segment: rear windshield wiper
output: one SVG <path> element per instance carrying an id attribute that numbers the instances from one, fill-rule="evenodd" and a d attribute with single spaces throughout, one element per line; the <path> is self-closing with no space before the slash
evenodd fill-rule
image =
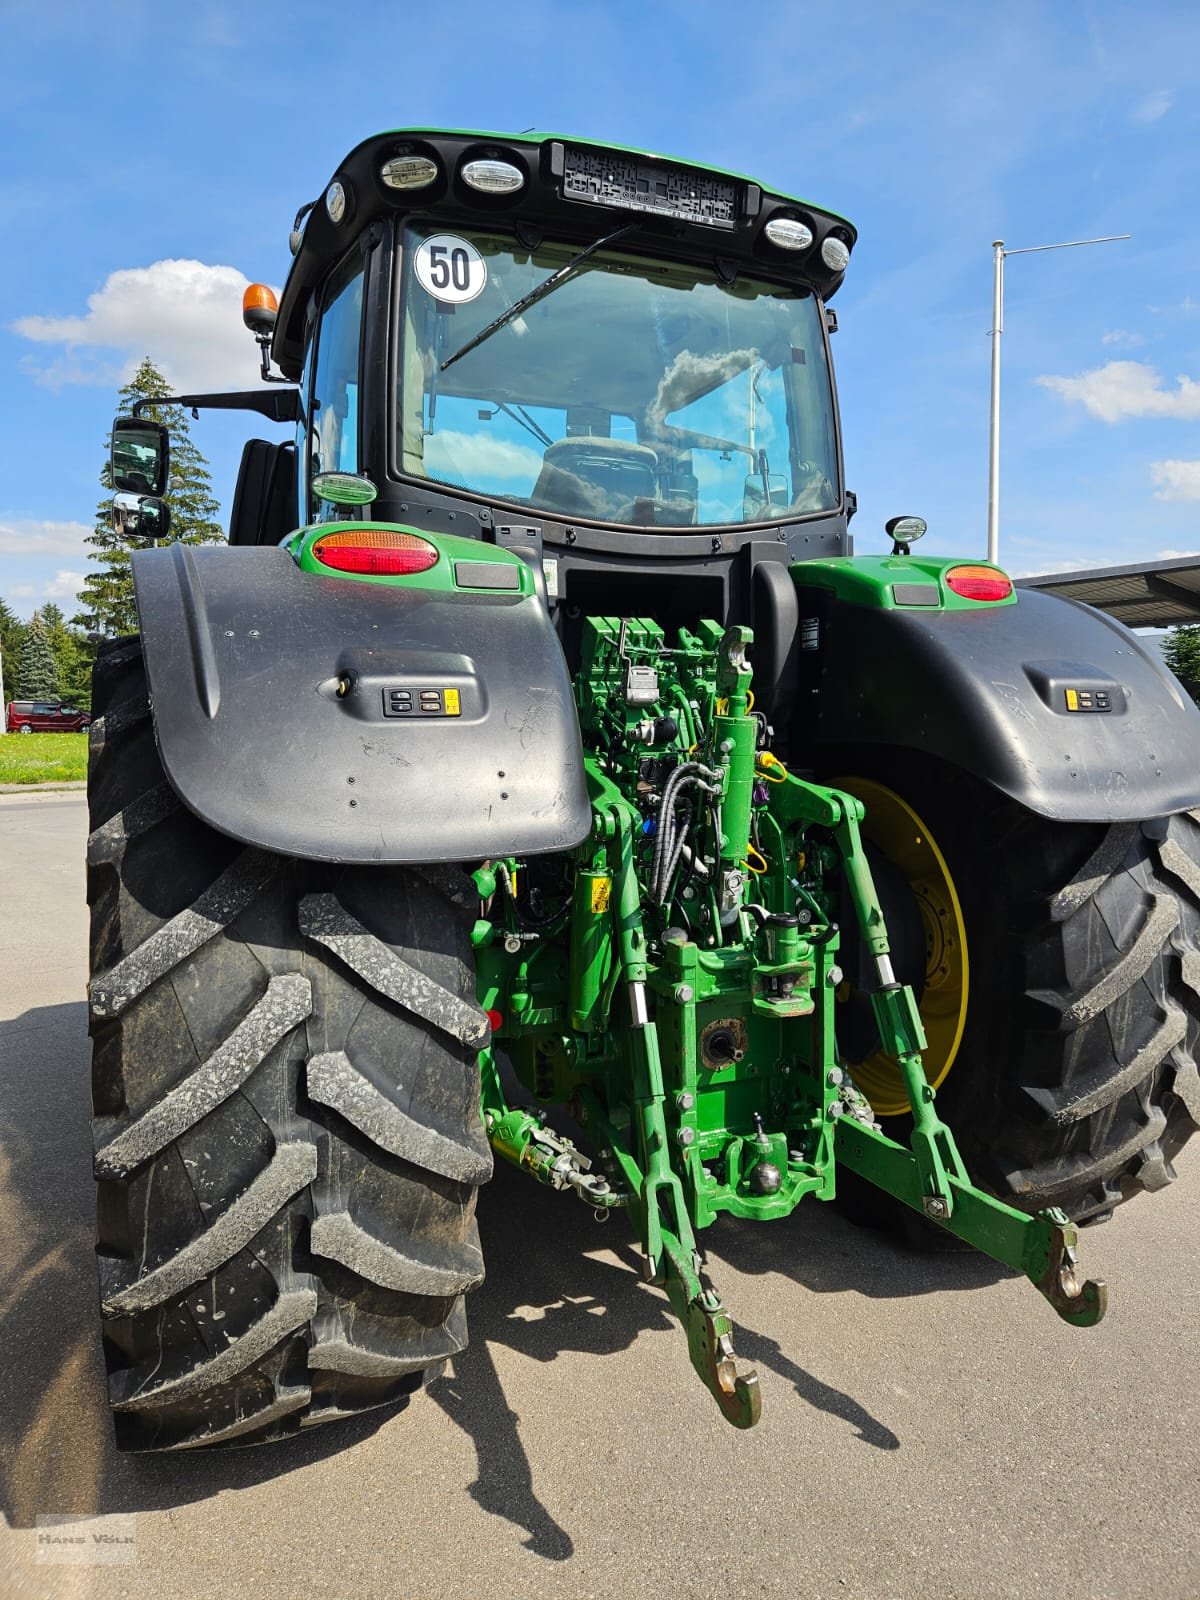
<path id="1" fill-rule="evenodd" d="M 639 224 L 627 224 L 587 246 L 534 288 L 519 299 L 445 360 L 441 362 L 439 370 L 444 371 L 489 338 L 535 303 L 554 291 L 582 262 L 596 252 L 632 232 Z"/>

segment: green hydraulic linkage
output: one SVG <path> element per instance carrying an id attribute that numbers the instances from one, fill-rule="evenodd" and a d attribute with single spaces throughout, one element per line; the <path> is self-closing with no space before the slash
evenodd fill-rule
<path id="1" fill-rule="evenodd" d="M 731 1424 L 752 1427 L 762 1408 L 757 1375 L 736 1369 L 731 1319 L 705 1275 L 696 1235 L 723 1210 L 764 1220 L 787 1215 L 805 1192 L 831 1199 L 838 1162 L 978 1249 L 1026 1275 L 1068 1323 L 1091 1326 L 1105 1314 L 1106 1286 L 1078 1274 L 1075 1229 L 1059 1210 L 1026 1215 L 972 1185 L 950 1131 L 937 1114 L 921 1060 L 926 1041 L 913 992 L 895 978 L 886 924 L 859 833 L 864 807 L 851 795 L 793 776 L 765 749 L 750 697 L 749 629 L 704 623 L 667 651 L 658 625 L 596 618 L 578 693 L 591 744 L 584 763 L 593 815 L 592 835 L 564 865 L 566 890 L 532 921 L 521 909 L 517 880 L 530 869 L 513 860 L 488 862 L 473 874 L 487 915 L 475 924 L 482 1004 L 525 1063 L 521 1075 L 539 1101 L 568 1101 L 600 1154 L 600 1169 L 533 1110 L 508 1107 L 491 1048 L 481 1054 L 483 1114 L 494 1152 L 552 1188 L 574 1191 L 602 1217 L 624 1207 L 643 1246 L 646 1279 L 663 1288 L 687 1335 L 691 1361 Z M 907 1146 L 885 1135 L 842 1067 L 835 1027 L 839 928 L 830 918 L 827 875 L 840 873 L 874 974 L 870 1001 L 883 1052 L 900 1069 L 913 1119 Z M 663 772 L 686 774 L 698 799 L 685 805 L 694 851 L 684 856 L 682 832 L 663 848 L 655 845 L 674 802 Z M 657 757 L 659 728 L 635 695 L 648 679 L 672 712 L 668 762 Z M 708 862 L 671 898 L 676 863 Z M 728 1036 L 720 1059 L 703 1043 L 722 1028 Z"/>
<path id="2" fill-rule="evenodd" d="M 619 951 L 615 969 L 625 981 L 636 1060 L 635 1100 L 643 1161 L 638 1161 L 593 1090 L 581 1086 L 577 1096 L 579 1115 L 619 1169 L 626 1189 L 615 1190 L 570 1141 L 551 1131 L 537 1112 L 508 1107 L 491 1047 L 481 1053 L 482 1108 L 489 1139 L 495 1153 L 553 1189 L 573 1189 L 601 1215 L 621 1206 L 630 1210 L 643 1243 L 646 1280 L 662 1287 L 686 1332 L 692 1364 L 730 1423 L 742 1428 L 753 1426 L 762 1411 L 757 1373 L 738 1373 L 732 1345 L 732 1322 L 716 1292 L 705 1280 L 681 1180 L 671 1166 L 662 1069 L 656 1024 L 649 1018 L 646 995 L 647 964 L 640 891 L 633 864 L 632 827 L 640 820 L 615 787 L 589 762 L 586 769 L 593 802 L 593 837 L 615 856 L 611 910 L 616 923 Z M 496 891 L 497 876 L 491 867 L 475 873 L 476 883 L 487 896 Z M 484 945 L 491 937 L 490 924 L 477 924 L 477 942 Z M 580 873 L 580 879 L 605 882 L 605 873 Z M 487 989 L 481 1000 L 488 1009 L 498 996 Z"/>
<path id="3" fill-rule="evenodd" d="M 633 829 L 641 819 L 604 775 L 588 765 L 597 835 L 615 844 L 614 903 L 620 950 L 620 965 L 627 988 L 636 1061 L 635 1102 L 639 1115 L 644 1172 L 622 1141 L 595 1094 L 587 1088 L 580 1091 L 581 1108 L 595 1136 L 614 1153 L 634 1197 L 644 1243 L 647 1280 L 665 1287 L 671 1306 L 686 1329 L 691 1362 L 729 1421 L 742 1429 L 752 1426 L 760 1416 L 761 1397 L 756 1373 L 738 1374 L 732 1348 L 732 1323 L 714 1290 L 702 1281 L 702 1269 L 681 1180 L 671 1164 L 657 1026 L 648 1015 L 646 992 L 646 942 L 641 913 L 641 892 L 633 866 Z"/>
<path id="4" fill-rule="evenodd" d="M 842 1119 L 836 1134 L 836 1154 L 848 1167 L 956 1236 L 1028 1277 L 1063 1319 L 1079 1327 L 1099 1323 L 1107 1308 L 1107 1287 L 1103 1281 L 1078 1278 L 1076 1252 L 1078 1233 L 1065 1214 L 1053 1207 L 1030 1216 L 975 1188 L 969 1180 L 950 1129 L 934 1111 L 935 1091 L 925 1078 L 921 1056 L 926 1040 L 912 991 L 894 978 L 885 923 L 862 846 L 860 826 L 865 810 L 855 797 L 787 776 L 784 804 L 795 818 L 827 826 L 836 838 L 859 930 L 874 961 L 878 986 L 870 997 L 884 1053 L 898 1062 L 914 1122 L 909 1150 L 872 1126 L 854 1119 Z"/>

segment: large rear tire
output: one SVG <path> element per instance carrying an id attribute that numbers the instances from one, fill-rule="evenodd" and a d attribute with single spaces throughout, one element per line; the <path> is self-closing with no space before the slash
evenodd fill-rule
<path id="1" fill-rule="evenodd" d="M 272 1441 L 315 1423 L 403 1400 L 466 1345 L 464 1294 L 484 1276 L 474 1212 L 477 1183 L 491 1174 L 491 1155 L 480 1119 L 478 1053 L 488 1025 L 474 1001 L 465 893 L 448 869 L 332 868 L 250 850 L 208 828 L 182 806 L 166 781 L 155 749 L 140 644 L 123 639 L 100 655 L 95 671 L 89 778 L 93 1076 L 101 1300 L 111 1402 L 121 1447 L 156 1449 Z"/>
<path id="2" fill-rule="evenodd" d="M 1075 824 L 1049 822 L 961 773 L 871 751 L 848 756 L 843 771 L 856 771 L 900 796 L 944 858 L 965 929 L 965 1020 L 951 1063 L 929 1062 L 941 1113 L 952 1128 L 972 1177 L 1027 1211 L 1060 1206 L 1077 1220 L 1098 1220 L 1141 1191 L 1159 1189 L 1175 1177 L 1174 1158 L 1200 1123 L 1200 822 L 1195 812 L 1143 823 Z M 902 974 L 919 989 L 928 974 L 931 996 L 946 1011 L 944 929 L 927 928 L 928 973 Z M 934 954 L 942 962 L 940 987 L 932 982 Z M 928 925 L 928 894 L 920 905 Z M 870 810 L 863 832 L 872 839 Z"/>

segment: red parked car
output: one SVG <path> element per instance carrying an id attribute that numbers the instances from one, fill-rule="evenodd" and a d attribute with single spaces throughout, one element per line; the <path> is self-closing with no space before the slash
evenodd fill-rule
<path id="1" fill-rule="evenodd" d="M 51 701 L 15 700 L 8 704 L 6 726 L 8 732 L 30 733 L 36 731 L 86 731 L 91 725 L 91 713 Z"/>

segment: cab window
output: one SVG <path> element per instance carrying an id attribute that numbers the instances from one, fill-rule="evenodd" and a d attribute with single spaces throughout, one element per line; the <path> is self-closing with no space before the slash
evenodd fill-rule
<path id="1" fill-rule="evenodd" d="M 359 471 L 359 395 L 363 297 L 363 257 L 356 251 L 335 273 L 328 284 L 318 334 L 308 432 L 309 482 L 319 472 L 336 471 L 352 473 Z M 310 509 L 314 521 L 333 516 L 338 509 L 316 501 Z"/>

